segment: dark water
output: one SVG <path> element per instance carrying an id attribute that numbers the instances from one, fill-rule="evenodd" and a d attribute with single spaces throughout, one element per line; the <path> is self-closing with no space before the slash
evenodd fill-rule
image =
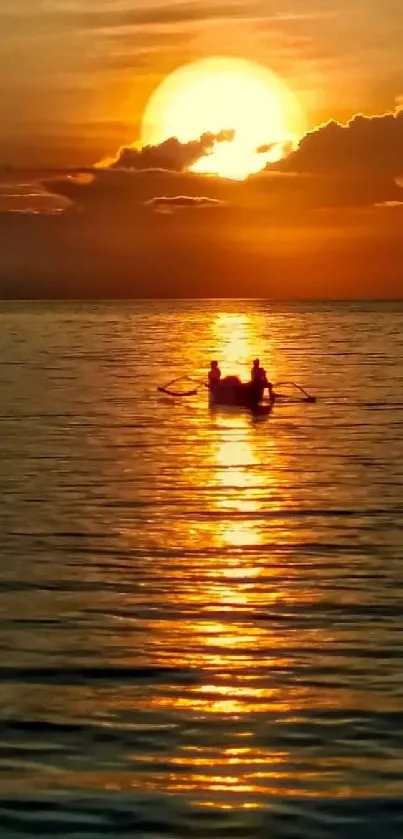
<path id="1" fill-rule="evenodd" d="M 0 553 L 0 834 L 3 839 L 32 836 L 85 837 L 238 837 L 376 839 L 403 837 L 403 304 L 277 305 L 223 301 L 206 303 L 72 304 L 2 304 L 0 315 Z M 226 372 L 245 372 L 254 355 L 259 353 L 274 380 L 296 379 L 320 396 L 318 405 L 291 404 L 276 408 L 265 421 L 240 413 L 208 413 L 204 391 L 191 399 L 173 401 L 158 395 L 154 386 L 187 371 L 203 372 L 209 358 L 217 356 Z"/>

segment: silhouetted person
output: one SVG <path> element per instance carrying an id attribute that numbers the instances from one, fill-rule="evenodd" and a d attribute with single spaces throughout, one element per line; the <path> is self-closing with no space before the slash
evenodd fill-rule
<path id="1" fill-rule="evenodd" d="M 210 369 L 208 375 L 208 382 L 210 390 L 213 391 L 217 388 L 221 380 L 221 372 L 217 361 L 212 361 L 210 365 Z"/>
<path id="2" fill-rule="evenodd" d="M 264 393 L 264 389 L 267 388 L 269 392 L 269 397 L 272 402 L 275 396 L 272 383 L 268 380 L 266 372 L 263 367 L 261 367 L 259 359 L 254 359 L 251 371 L 251 383 L 253 387 L 259 395 L 259 402 L 262 398 Z"/>

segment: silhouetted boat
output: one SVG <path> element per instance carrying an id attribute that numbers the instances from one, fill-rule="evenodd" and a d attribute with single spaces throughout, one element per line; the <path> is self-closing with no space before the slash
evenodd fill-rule
<path id="1" fill-rule="evenodd" d="M 295 401 L 313 403 L 317 402 L 316 397 L 311 395 L 302 387 L 294 382 L 285 382 L 275 385 L 276 392 L 271 385 L 270 391 L 271 399 L 263 402 L 265 387 L 251 382 L 244 383 L 236 376 L 227 376 L 221 380 L 212 388 L 203 381 L 198 380 L 186 375 L 173 380 L 166 385 L 156 388 L 160 392 L 178 398 L 188 397 L 196 395 L 201 387 L 209 389 L 209 404 L 211 408 L 223 406 L 244 408 L 256 414 L 269 414 L 274 404 L 278 402 L 289 402 Z M 177 391 L 172 389 L 172 385 L 184 381 L 195 382 L 197 386 L 185 391 Z M 278 391 L 277 387 L 286 387 L 295 389 L 300 393 L 297 398 Z"/>
<path id="2" fill-rule="evenodd" d="M 220 381 L 214 388 L 209 390 L 209 401 L 211 407 L 222 406 L 243 407 L 255 413 L 269 413 L 272 407 L 272 403 L 262 403 L 264 389 L 258 385 L 251 383 L 242 383 L 238 377 L 234 376 L 227 376 Z"/>

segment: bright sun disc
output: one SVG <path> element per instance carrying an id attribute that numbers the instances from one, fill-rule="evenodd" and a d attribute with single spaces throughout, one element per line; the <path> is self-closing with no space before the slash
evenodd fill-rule
<path id="1" fill-rule="evenodd" d="M 202 157 L 191 167 L 192 171 L 213 174 L 229 178 L 242 179 L 263 169 L 267 163 L 281 159 L 289 148 L 295 146 L 306 130 L 305 114 L 295 95 L 280 78 L 263 66 L 246 60 L 216 57 L 204 59 L 180 68 L 165 79 L 150 98 L 144 115 L 141 140 L 143 145 L 156 145 L 174 136 L 184 143 L 198 139 L 206 132 L 216 134 L 230 129 L 236 133 L 232 142 L 216 143 L 211 153 Z"/>

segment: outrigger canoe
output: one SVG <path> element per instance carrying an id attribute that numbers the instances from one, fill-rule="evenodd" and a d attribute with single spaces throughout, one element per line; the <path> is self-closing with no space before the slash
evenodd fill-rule
<path id="1" fill-rule="evenodd" d="M 293 382 L 276 383 L 276 391 L 272 390 L 272 398 L 263 402 L 264 387 L 249 382 L 244 384 L 237 376 L 228 376 L 224 378 L 212 389 L 205 383 L 188 376 L 184 376 L 170 382 L 164 386 L 156 388 L 161 392 L 173 397 L 187 397 L 196 395 L 201 387 L 207 387 L 209 395 L 209 404 L 211 408 L 223 406 L 244 408 L 255 414 L 269 414 L 274 404 L 278 402 L 301 401 L 311 403 L 317 402 L 316 397 L 310 395 L 305 389 Z M 198 386 L 186 391 L 172 391 L 172 385 L 183 380 L 195 382 Z M 296 399 L 289 395 L 278 391 L 280 387 L 291 387 L 299 391 L 299 397 Z"/>
<path id="2" fill-rule="evenodd" d="M 211 407 L 225 406 L 240 407 L 245 408 L 255 413 L 262 413 L 266 414 L 270 412 L 272 407 L 273 402 L 263 403 L 264 388 L 258 385 L 251 383 L 242 383 L 238 377 L 234 376 L 227 376 L 220 381 L 214 388 L 209 390 L 209 402 Z"/>

